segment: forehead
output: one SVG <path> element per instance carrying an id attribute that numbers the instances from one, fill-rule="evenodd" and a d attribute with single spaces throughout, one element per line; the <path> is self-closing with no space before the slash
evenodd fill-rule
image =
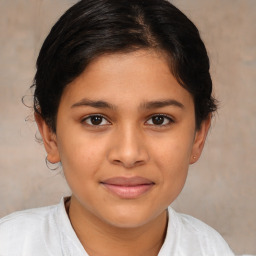
<path id="1" fill-rule="evenodd" d="M 82 74 L 66 87 L 63 93 L 63 99 L 67 99 L 71 101 L 78 101 L 83 97 L 113 102 L 115 104 L 129 102 L 130 105 L 134 103 L 141 104 L 142 101 L 149 101 L 170 98 L 175 98 L 180 101 L 190 101 L 192 97 L 189 92 L 184 89 L 177 81 L 170 70 L 167 59 L 163 54 L 153 51 L 140 50 L 135 52 L 127 53 L 119 53 L 103 55 L 97 58 L 88 65 Z"/>

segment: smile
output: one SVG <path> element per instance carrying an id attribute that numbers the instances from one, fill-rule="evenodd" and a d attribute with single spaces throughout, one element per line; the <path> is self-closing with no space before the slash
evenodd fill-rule
<path id="1" fill-rule="evenodd" d="M 100 183 L 109 191 L 114 194 L 123 199 L 135 199 L 141 196 L 150 190 L 155 184 L 155 183 L 145 178 L 141 177 L 134 177 L 130 178 L 122 177 L 115 177 L 103 181 L 103 182 Z"/>

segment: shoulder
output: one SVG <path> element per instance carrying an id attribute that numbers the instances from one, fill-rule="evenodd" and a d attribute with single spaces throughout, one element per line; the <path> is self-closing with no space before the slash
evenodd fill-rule
<path id="1" fill-rule="evenodd" d="M 32 255 L 32 253 L 35 253 L 34 248 L 37 248 L 39 255 L 48 255 L 49 249 L 46 248 L 46 242 L 50 237 L 54 237 L 54 241 L 58 238 L 57 227 L 56 218 L 58 209 L 58 205 L 26 210 L 13 213 L 1 219 L 0 220 L 0 242 L 1 240 L 0 250 L 3 255 L 17 255 L 17 253 L 21 253 L 21 255 Z M 52 236 L 53 231 L 55 234 Z"/>
<path id="2" fill-rule="evenodd" d="M 173 227 L 179 235 L 179 241 L 182 246 L 181 250 L 188 251 L 192 251 L 196 253 L 191 255 L 214 255 L 233 256 L 233 253 L 226 242 L 218 232 L 208 225 L 201 221 L 193 217 L 188 215 L 175 212 L 172 208 L 169 208 L 169 214 L 170 218 L 173 223 Z"/>
<path id="3" fill-rule="evenodd" d="M 51 217 L 56 209 L 56 206 L 47 206 L 49 207 L 44 207 L 40 208 L 30 209 L 22 211 L 15 212 L 0 219 L 0 235 L 3 235 L 4 231 L 10 232 L 14 230 L 21 230 L 26 233 L 27 232 L 38 228 L 38 226 L 42 225 L 47 219 L 51 218 Z M 28 228 L 26 229 L 22 229 L 26 227 Z"/>
<path id="4" fill-rule="evenodd" d="M 219 238 L 221 237 L 219 233 L 211 227 L 205 223 L 198 219 L 186 214 L 180 213 L 178 213 L 172 209 L 168 209 L 170 210 L 168 211 L 172 213 L 172 216 L 175 216 L 177 223 L 181 227 L 183 231 L 190 233 L 196 234 L 200 236 L 211 236 L 215 238 Z"/>
<path id="5" fill-rule="evenodd" d="M 58 205 L 52 205 L 54 206 L 49 206 L 38 208 L 24 210 L 15 212 L 8 215 L 0 219 L 0 225 L 2 225 L 6 223 L 14 221 L 15 222 L 21 219 L 30 220 L 31 220 L 30 216 L 31 218 L 32 216 L 32 220 L 37 219 L 41 219 L 48 215 L 49 215 L 49 211 L 53 210 Z"/>

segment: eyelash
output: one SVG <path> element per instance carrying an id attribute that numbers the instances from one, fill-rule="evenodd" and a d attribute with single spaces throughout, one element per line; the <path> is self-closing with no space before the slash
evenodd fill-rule
<path id="1" fill-rule="evenodd" d="M 104 116 L 100 114 L 95 114 L 93 115 L 89 115 L 85 117 L 81 120 L 81 123 L 86 123 L 86 125 L 94 127 L 99 128 L 102 126 L 105 126 L 111 124 L 111 122 Z M 172 123 L 174 123 L 173 117 L 172 119 L 169 115 L 161 114 L 154 114 L 149 117 L 145 123 L 149 122 L 149 120 L 151 120 L 156 117 L 162 117 L 168 120 L 168 123 L 166 124 L 158 124 L 160 125 L 154 124 L 152 121 L 152 124 L 148 124 L 146 125 L 158 127 L 159 128 L 168 126 Z M 101 118 L 101 120 L 100 124 L 93 124 L 92 122 L 92 118 L 97 118 L 95 117 Z M 103 119 L 104 121 L 108 123 L 106 124 L 101 124 Z M 85 122 L 88 120 L 91 120 L 90 123 Z"/>
<path id="2" fill-rule="evenodd" d="M 156 114 L 151 116 L 147 119 L 146 123 L 147 122 L 149 121 L 149 120 L 154 118 L 155 117 L 160 117 L 164 118 L 168 120 L 168 123 L 164 124 L 156 125 L 158 124 L 148 124 L 154 126 L 158 128 L 169 126 L 170 124 L 174 123 L 174 122 L 173 118 L 168 115 L 164 114 Z"/>
<path id="3" fill-rule="evenodd" d="M 94 127 L 98 127 L 99 128 L 100 126 L 104 126 L 110 124 L 111 124 L 105 116 L 99 114 L 95 114 L 93 115 L 89 115 L 82 119 L 81 122 L 82 123 L 86 123 L 86 125 Z M 94 118 L 97 117 L 102 118 L 102 120 L 106 120 L 107 124 L 100 125 L 92 124 L 92 121 L 91 124 L 87 123 L 86 120 L 90 120 L 90 119 Z"/>

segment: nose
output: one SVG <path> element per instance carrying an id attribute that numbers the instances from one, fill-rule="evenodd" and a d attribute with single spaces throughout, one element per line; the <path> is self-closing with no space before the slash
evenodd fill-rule
<path id="1" fill-rule="evenodd" d="M 112 138 L 111 145 L 108 156 L 109 161 L 113 164 L 122 166 L 129 169 L 138 166 L 142 165 L 148 162 L 149 156 L 146 145 L 145 146 L 145 141 L 141 133 L 133 127 L 126 126 L 118 129 L 114 134 Z"/>

